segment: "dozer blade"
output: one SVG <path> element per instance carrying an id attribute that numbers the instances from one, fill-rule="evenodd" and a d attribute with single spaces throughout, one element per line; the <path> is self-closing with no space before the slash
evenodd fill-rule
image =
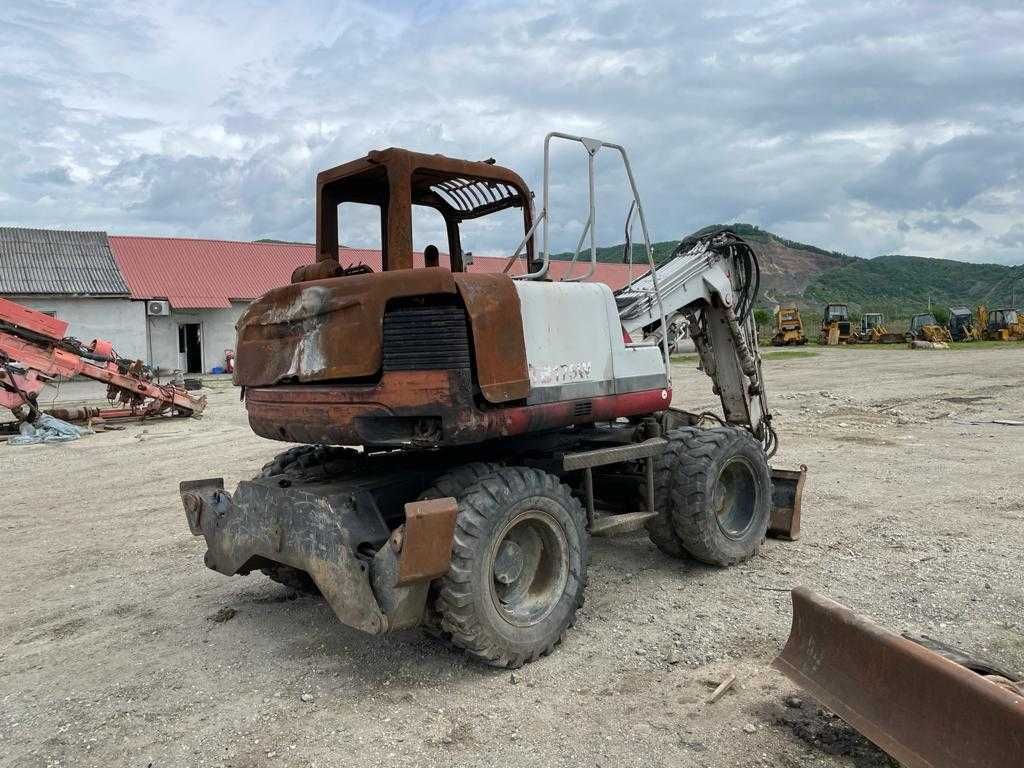
<path id="1" fill-rule="evenodd" d="M 1019 768 L 1024 760 L 1024 697 L 1017 696 L 960 665 L 887 630 L 835 602 L 800 586 L 793 590 L 793 626 L 785 648 L 773 665 L 907 768 Z"/>
<path id="2" fill-rule="evenodd" d="M 786 470 L 771 468 L 771 477 L 773 485 L 772 514 L 767 534 L 772 537 L 788 541 L 796 541 L 800 535 L 800 525 L 802 494 L 807 472 L 807 465 L 800 465 L 800 470 Z"/>

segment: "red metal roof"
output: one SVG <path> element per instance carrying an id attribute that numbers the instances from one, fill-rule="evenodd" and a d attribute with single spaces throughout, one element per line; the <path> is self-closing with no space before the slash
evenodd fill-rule
<path id="1" fill-rule="evenodd" d="M 176 309 L 227 308 L 232 300 L 251 301 L 271 289 L 289 283 L 294 268 L 315 262 L 315 247 L 309 244 L 271 243 L 140 236 L 109 236 L 111 250 L 134 299 L 167 299 Z M 342 247 L 339 258 L 343 265 L 365 263 L 378 272 L 381 268 L 381 251 Z M 599 264 L 591 280 L 607 283 L 614 291 L 627 283 L 627 266 L 619 264 Z M 477 257 L 469 271 L 491 273 L 503 271 L 506 260 L 501 258 Z M 551 276 L 556 280 L 565 274 L 568 262 L 551 261 Z M 579 275 L 585 273 L 586 265 L 578 263 L 572 273 Z M 414 254 L 414 265 L 423 266 L 422 252 Z M 520 259 L 512 270 L 513 274 L 522 272 L 523 263 Z M 644 269 L 634 268 L 634 275 L 643 274 Z M 441 262 L 445 266 L 447 257 L 442 253 Z"/>

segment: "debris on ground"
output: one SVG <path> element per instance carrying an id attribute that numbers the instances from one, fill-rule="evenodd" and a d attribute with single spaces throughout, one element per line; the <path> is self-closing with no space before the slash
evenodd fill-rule
<path id="1" fill-rule="evenodd" d="M 223 623 L 229 621 L 237 615 L 238 611 L 232 607 L 223 607 L 214 614 L 208 617 L 209 620 L 216 623 Z"/>
<path id="2" fill-rule="evenodd" d="M 736 682 L 736 677 L 735 673 L 729 673 L 716 688 L 707 701 L 708 704 L 717 702 Z"/>
<path id="3" fill-rule="evenodd" d="M 92 429 L 76 426 L 41 412 L 34 422 L 23 421 L 18 425 L 19 435 L 8 438 L 8 444 L 16 446 L 46 443 L 57 443 L 77 440 L 81 437 L 94 434 Z"/>

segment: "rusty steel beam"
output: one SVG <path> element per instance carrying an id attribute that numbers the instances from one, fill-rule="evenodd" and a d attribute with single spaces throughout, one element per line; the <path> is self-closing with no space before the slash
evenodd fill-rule
<path id="1" fill-rule="evenodd" d="M 773 665 L 907 768 L 1020 768 L 1024 763 L 1024 698 L 943 657 L 806 588 L 793 589 L 793 622 L 790 638 Z"/>

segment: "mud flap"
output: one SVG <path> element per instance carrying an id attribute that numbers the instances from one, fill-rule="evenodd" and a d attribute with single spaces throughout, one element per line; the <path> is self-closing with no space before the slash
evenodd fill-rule
<path id="1" fill-rule="evenodd" d="M 772 514 L 767 534 L 771 537 L 789 541 L 796 541 L 800 536 L 800 526 L 802 495 L 808 467 L 800 464 L 800 470 L 786 470 L 771 468 L 771 476 L 773 487 Z"/>
<path id="2" fill-rule="evenodd" d="M 787 644 L 773 665 L 907 768 L 1008 768 L 1020 766 L 1024 749 L 1024 699 L 934 652 L 885 629 L 845 607 L 800 586 L 793 590 L 793 626 Z"/>

